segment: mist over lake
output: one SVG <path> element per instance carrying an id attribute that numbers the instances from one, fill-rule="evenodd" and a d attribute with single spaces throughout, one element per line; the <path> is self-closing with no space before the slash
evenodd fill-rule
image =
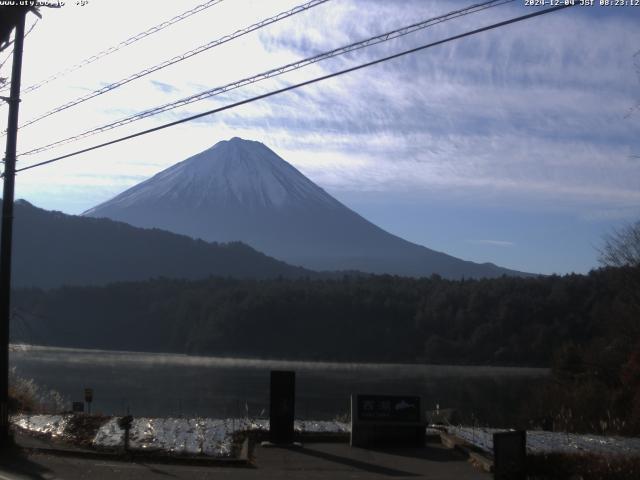
<path id="1" fill-rule="evenodd" d="M 41 386 L 59 391 L 68 402 L 82 401 L 84 388 L 94 388 L 93 411 L 108 414 L 123 414 L 128 410 L 134 415 L 157 416 L 204 416 L 208 417 L 267 416 L 269 406 L 269 370 L 296 370 L 297 417 L 307 419 L 331 419 L 347 413 L 350 393 L 419 394 L 423 396 L 426 409 L 445 408 L 458 408 L 464 416 L 489 420 L 501 418 L 503 405 L 513 413 L 517 399 L 548 377 L 549 369 L 478 366 L 463 366 L 312 362 L 225 358 L 168 354 L 111 351 L 14 345 L 9 360 L 19 376 L 32 379 Z"/>

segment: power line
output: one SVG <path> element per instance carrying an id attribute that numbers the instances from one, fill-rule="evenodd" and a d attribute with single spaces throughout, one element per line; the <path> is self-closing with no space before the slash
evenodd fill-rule
<path id="1" fill-rule="evenodd" d="M 153 27 L 143 32 L 137 34 L 121 42 L 120 43 L 83 60 L 78 63 L 56 73 L 47 78 L 29 86 L 22 91 L 23 95 L 38 89 L 43 86 L 63 76 L 73 72 L 83 67 L 115 52 L 142 39 L 158 32 L 191 16 L 222 2 L 224 0 L 210 0 L 202 4 L 197 6 Z M 1 88 L 0 91 L 7 89 L 8 85 Z"/>
<path id="2" fill-rule="evenodd" d="M 308 2 L 263 20 L 247 27 L 198 47 L 154 66 L 150 67 L 77 98 L 67 103 L 57 107 L 20 125 L 20 129 L 26 127 L 43 119 L 96 97 L 120 87 L 130 82 L 192 57 L 203 52 L 228 42 L 234 39 L 279 21 L 327 2 L 328 0 L 312 0 Z"/>
<path id="3" fill-rule="evenodd" d="M 11 50 L 5 59 L 1 62 L 0 63 L 0 69 L 3 68 L 7 61 L 11 58 L 12 58 L 13 54 L 13 49 L 11 49 Z"/>
<path id="4" fill-rule="evenodd" d="M 73 136 L 21 153 L 20 156 L 35 154 L 100 133 L 195 102 L 261 81 L 293 71 L 321 61 L 394 39 L 434 25 L 466 15 L 512 2 L 513 0 L 491 0 L 435 17 L 353 43 L 294 62 L 236 81 L 195 94 L 173 102 L 149 109 L 111 123 L 94 128 Z"/>
<path id="5" fill-rule="evenodd" d="M 227 110 L 312 84 L 359 70 L 414 53 L 449 42 L 525 20 L 574 6 L 571 3 L 542 10 L 493 24 L 407 50 L 369 62 L 352 67 L 276 90 L 191 116 L 132 134 L 70 153 L 45 161 L 36 163 L 16 170 L 17 173 L 59 161 L 74 156 L 118 143 L 177 125 Z"/>
<path id="6" fill-rule="evenodd" d="M 13 55 L 13 49 L 11 49 L 11 50 L 6 58 L 1 62 L 0 63 L 0 69 L 2 69 L 6 63 Z M 32 32 L 39 20 L 38 18 L 37 18 L 25 34 L 24 38 L 26 39 L 31 32 Z M 10 85 L 10 82 L 6 84 L 6 85 Z M 5 88 L 4 86 L 3 89 Z"/>

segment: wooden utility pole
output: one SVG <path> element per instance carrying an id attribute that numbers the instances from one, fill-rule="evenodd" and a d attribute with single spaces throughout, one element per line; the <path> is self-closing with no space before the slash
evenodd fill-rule
<path id="1" fill-rule="evenodd" d="M 18 119 L 20 96 L 20 89 L 26 10 L 18 16 L 15 28 L 14 48 L 10 92 L 10 96 L 7 100 L 9 104 L 6 150 L 4 159 L 2 217 L 1 223 L 2 227 L 0 239 L 0 448 L 5 448 L 11 444 L 8 404 L 9 396 L 9 353 L 11 270 L 15 169 L 17 145 Z"/>

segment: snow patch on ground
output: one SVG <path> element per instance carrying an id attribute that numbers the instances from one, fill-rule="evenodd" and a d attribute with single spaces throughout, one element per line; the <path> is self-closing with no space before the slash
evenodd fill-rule
<path id="1" fill-rule="evenodd" d="M 294 421 L 294 427 L 295 431 L 301 433 L 340 433 L 347 434 L 351 432 L 350 424 L 348 423 L 336 421 Z M 266 422 L 268 430 L 268 419 Z"/>
<path id="2" fill-rule="evenodd" d="M 112 418 L 100 427 L 93 441 L 93 444 L 103 447 L 109 448 L 113 448 L 121 446 L 124 444 L 124 430 L 120 429 L 117 423 L 118 418 Z"/>
<path id="3" fill-rule="evenodd" d="M 233 437 L 232 439 L 234 421 L 230 419 L 193 419 L 171 418 L 137 418 L 132 424 L 130 440 L 130 446 L 131 450 L 150 451 L 160 451 L 186 455 L 228 456 L 232 455 Z M 121 434 L 116 440 L 109 442 L 122 445 Z M 96 436 L 96 445 L 101 445 Z"/>
<path id="4" fill-rule="evenodd" d="M 234 434 L 240 432 L 267 432 L 269 428 L 269 421 L 265 419 L 231 418 L 223 419 L 201 418 L 156 418 L 140 417 L 134 419 L 131 425 L 129 441 L 129 448 L 134 451 L 163 452 L 180 455 L 200 455 L 216 457 L 228 457 L 233 455 Z M 66 427 L 73 415 L 17 415 L 12 418 L 12 423 L 23 430 L 38 434 L 49 435 L 53 438 L 64 439 Z M 118 416 L 108 419 L 98 430 L 92 443 L 95 447 L 119 449 L 124 447 L 124 431 L 118 425 Z M 295 420 L 294 430 L 299 433 L 350 433 L 350 424 L 336 421 L 307 421 Z"/>
<path id="5" fill-rule="evenodd" d="M 21 414 L 12 417 L 10 422 L 19 427 L 30 432 L 49 435 L 53 438 L 62 437 L 71 416 L 69 415 L 25 415 Z"/>
<path id="6" fill-rule="evenodd" d="M 222 419 L 196 418 L 151 418 L 141 417 L 133 420 L 130 435 L 130 449 L 142 451 L 162 451 L 176 454 L 227 457 L 232 455 L 234 433 L 251 431 L 256 432 L 261 431 L 266 432 L 269 428 L 269 420 L 232 418 Z M 295 421 L 294 428 L 298 433 L 349 433 L 349 424 L 335 421 Z M 94 445 L 101 447 L 122 447 L 124 440 L 123 432 L 118 426 L 116 417 L 101 427 L 94 440 Z"/>
<path id="7" fill-rule="evenodd" d="M 612 455 L 640 455 L 640 438 L 635 437 L 631 438 L 557 432 L 539 431 L 527 431 L 527 451 L 531 453 L 548 453 L 552 452 L 575 453 L 588 453 Z M 448 433 L 463 439 L 487 452 L 493 453 L 493 433 L 507 431 L 502 429 L 463 427 L 448 427 Z"/>
<path id="8" fill-rule="evenodd" d="M 268 432 L 270 422 L 266 419 L 231 418 L 223 419 L 201 418 L 156 418 L 140 417 L 133 420 L 130 435 L 130 448 L 135 451 L 164 452 L 182 455 L 202 455 L 216 457 L 230 457 L 233 453 L 234 432 Z M 531 453 L 546 453 L 553 452 L 634 455 L 640 455 L 640 437 L 633 438 L 540 431 L 527 431 L 527 450 Z M 65 431 L 72 415 L 21 415 L 11 417 L 12 424 L 22 429 L 37 434 L 49 435 L 53 438 L 65 438 Z M 492 433 L 506 430 L 499 429 L 464 427 L 449 427 L 447 432 L 461 438 L 489 453 L 493 451 Z M 93 440 L 93 445 L 100 448 L 122 448 L 124 444 L 124 432 L 118 425 L 118 417 L 113 417 L 100 427 Z M 332 433 L 347 434 L 351 431 L 348 423 L 333 421 L 310 421 L 296 420 L 294 424 L 295 431 L 299 433 Z"/>

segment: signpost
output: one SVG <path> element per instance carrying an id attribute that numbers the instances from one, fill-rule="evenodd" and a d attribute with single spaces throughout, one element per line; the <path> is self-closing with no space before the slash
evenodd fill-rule
<path id="1" fill-rule="evenodd" d="M 426 430 L 426 425 L 421 407 L 422 403 L 420 396 L 363 395 L 351 395 L 351 446 L 363 447 L 387 445 L 385 446 L 405 445 L 424 446 Z"/>
<path id="2" fill-rule="evenodd" d="M 93 389 L 91 388 L 85 388 L 84 391 L 84 399 L 87 404 L 88 408 L 88 414 L 91 414 L 91 405 L 93 398 Z"/>
<path id="3" fill-rule="evenodd" d="M 414 396 L 396 396 L 374 395 L 357 395 L 357 404 L 358 420 L 387 421 L 402 421 L 415 422 L 420 420 L 420 397 Z"/>
<path id="4" fill-rule="evenodd" d="M 274 444 L 292 444 L 294 440 L 295 389 L 295 371 L 271 371 L 270 384 L 270 420 L 269 441 Z"/>

